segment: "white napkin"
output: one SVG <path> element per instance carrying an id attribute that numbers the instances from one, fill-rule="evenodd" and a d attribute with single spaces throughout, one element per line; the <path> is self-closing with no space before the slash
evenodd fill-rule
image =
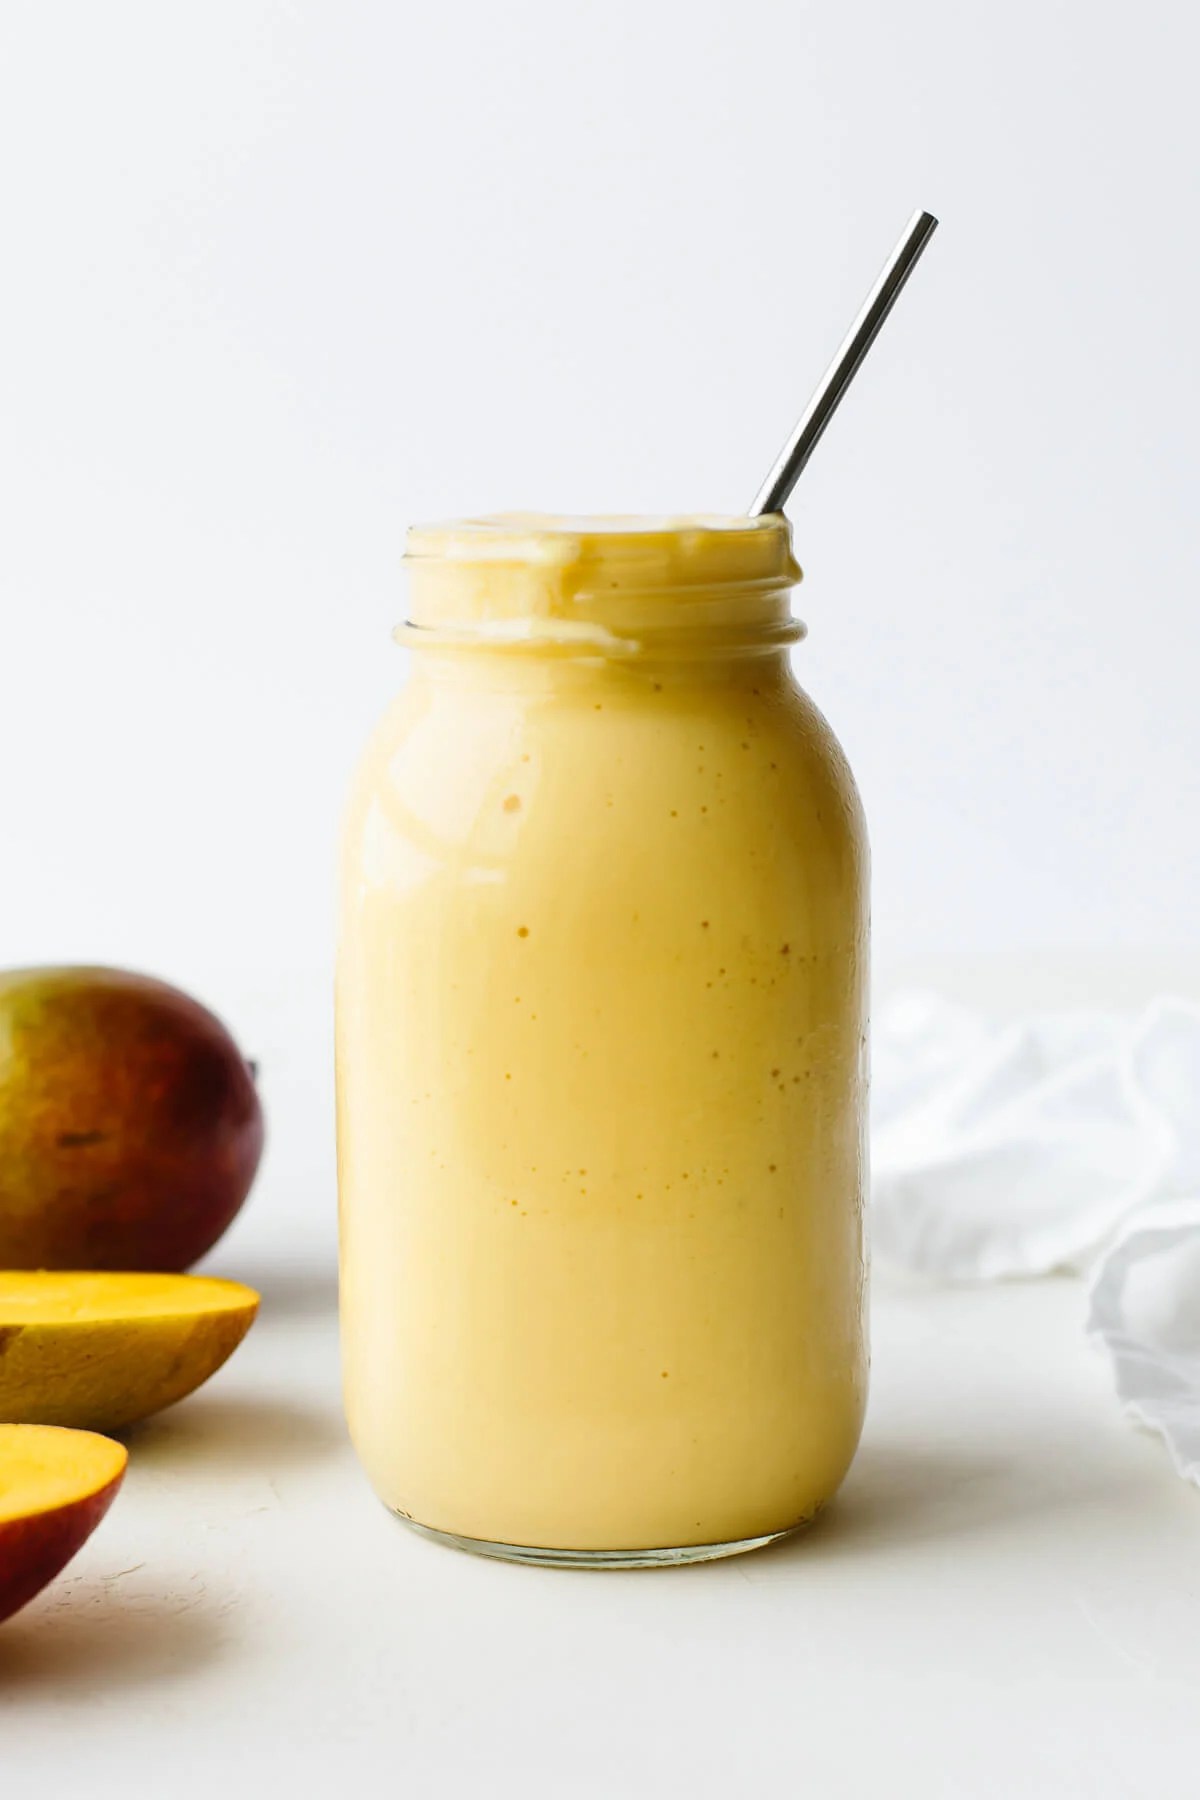
<path id="1" fill-rule="evenodd" d="M 1119 1397 L 1132 1415 L 1164 1436 L 1179 1473 L 1200 1483 L 1200 1010 L 1184 1001 L 1159 1000 L 1134 1022 L 1101 1013 L 1051 1015 L 998 1026 L 931 996 L 913 996 L 888 1008 L 876 1025 L 873 1115 L 873 1240 L 878 1256 L 944 1279 L 992 1279 L 1073 1269 L 1093 1272 L 1091 1332 L 1112 1360 Z"/>
<path id="2" fill-rule="evenodd" d="M 1179 1476 L 1200 1486 L 1200 1200 L 1175 1201 L 1136 1215 L 1105 1256 L 1093 1283 L 1088 1330 L 1112 1360 L 1117 1394 L 1127 1415 L 1162 1437 Z"/>

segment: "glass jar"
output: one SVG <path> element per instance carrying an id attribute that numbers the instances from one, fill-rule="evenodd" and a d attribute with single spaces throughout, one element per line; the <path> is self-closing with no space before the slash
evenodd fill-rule
<path id="1" fill-rule="evenodd" d="M 810 1520 L 838 1488 L 858 1441 L 865 1400 L 866 841 L 856 787 L 828 725 L 793 680 L 787 650 L 804 632 L 789 612 L 796 569 L 785 519 L 587 520 L 505 517 L 410 532 L 410 678 L 371 741 L 353 789 L 345 835 L 337 1014 L 344 1383 L 351 1437 L 379 1496 L 403 1519 L 462 1546 L 528 1561 L 630 1565 L 700 1559 L 761 1545 Z"/>

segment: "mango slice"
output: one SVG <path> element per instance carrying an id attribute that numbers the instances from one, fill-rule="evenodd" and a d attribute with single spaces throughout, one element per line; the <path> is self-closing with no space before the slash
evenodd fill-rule
<path id="1" fill-rule="evenodd" d="M 205 1382 L 225 1361 L 246 1334 L 256 1315 L 260 1298 L 252 1289 L 230 1281 L 185 1275 L 0 1270 L 0 1421 L 120 1430 L 179 1400 Z"/>
<path id="2" fill-rule="evenodd" d="M 103 1518 L 122 1481 L 128 1456 L 123 1446 L 93 1433 L 30 1425 L 0 1425 L 0 1622 L 12 1616 L 58 1574 Z"/>

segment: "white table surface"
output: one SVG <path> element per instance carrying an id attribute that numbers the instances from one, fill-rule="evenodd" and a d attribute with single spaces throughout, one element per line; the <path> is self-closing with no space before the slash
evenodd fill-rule
<path id="1" fill-rule="evenodd" d="M 763 1796 L 1094 1800 L 1192 1792 L 1200 1747 L 1200 1494 L 1173 1476 L 1160 1446 L 1121 1419 L 1104 1364 L 1083 1339 L 1084 1288 L 1070 1280 L 948 1291 L 876 1275 L 873 1396 L 863 1447 L 837 1505 L 808 1535 L 763 1553 L 684 1570 L 582 1573 L 513 1567 L 444 1550 L 407 1532 L 373 1500 L 345 1439 L 339 1408 L 334 1276 L 327 1252 L 295 1248 L 284 1266 L 268 1206 L 266 1233 L 231 1241 L 211 1265 L 262 1287 L 264 1312 L 244 1346 L 205 1391 L 135 1433 L 127 1485 L 105 1522 L 61 1579 L 0 1631 L 0 1793 L 75 1800 L 75 1796 L 353 1793 L 402 1797 Z"/>
<path id="2" fill-rule="evenodd" d="M 422 1541 L 382 1511 L 361 1479 L 340 1422 L 333 1286 L 323 1275 L 300 1272 L 266 1283 L 264 1314 L 244 1348 L 208 1389 L 136 1434 L 125 1493 L 64 1577 L 0 1632 L 0 1782 L 10 1794 L 97 1795 L 347 1791 L 396 1796 L 776 1796 L 1132 1796 L 1190 1792 L 1200 1748 L 1200 1495 L 1173 1476 L 1158 1445 L 1121 1421 L 1103 1365 L 1081 1339 L 1082 1287 L 1066 1281 L 955 1292 L 877 1283 L 873 1401 L 862 1450 L 836 1508 L 806 1536 L 765 1552 L 690 1569 L 623 1573 L 546 1572 L 471 1558 Z"/>

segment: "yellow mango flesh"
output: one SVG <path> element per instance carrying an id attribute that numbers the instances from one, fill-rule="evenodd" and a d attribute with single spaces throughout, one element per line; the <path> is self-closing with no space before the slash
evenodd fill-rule
<path id="1" fill-rule="evenodd" d="M 28 1517 L 53 1512 L 93 1497 L 116 1481 L 125 1469 L 128 1454 L 124 1446 L 96 1433 L 33 1425 L 0 1425 L 0 1526 Z"/>
<path id="2" fill-rule="evenodd" d="M 225 1362 L 247 1332 L 258 1310 L 259 1295 L 243 1285 L 213 1278 L 135 1273 L 0 1271 L 0 1421 L 111 1430 L 127 1427 L 193 1392 Z"/>

